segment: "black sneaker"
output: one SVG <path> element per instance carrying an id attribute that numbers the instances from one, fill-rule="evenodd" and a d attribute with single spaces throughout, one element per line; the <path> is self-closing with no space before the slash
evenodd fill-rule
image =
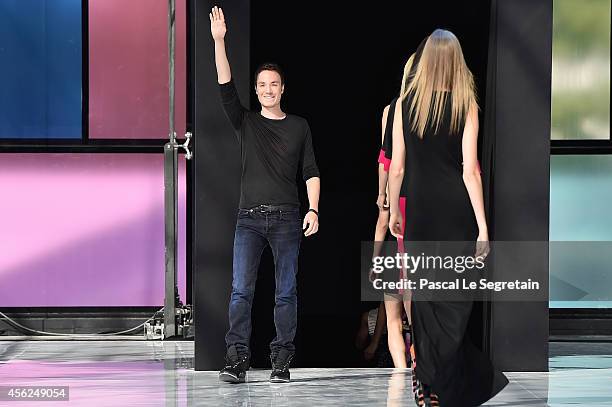
<path id="1" fill-rule="evenodd" d="M 290 382 L 290 377 L 289 366 L 295 354 L 285 349 L 281 349 L 276 355 L 271 355 L 272 371 L 270 377 L 270 383 L 285 383 Z"/>
<path id="2" fill-rule="evenodd" d="M 222 381 L 232 383 L 245 383 L 246 372 L 249 368 L 249 358 L 248 354 L 238 355 L 235 346 L 231 345 L 228 349 L 225 359 L 226 363 L 225 367 L 219 372 L 219 379 Z"/>

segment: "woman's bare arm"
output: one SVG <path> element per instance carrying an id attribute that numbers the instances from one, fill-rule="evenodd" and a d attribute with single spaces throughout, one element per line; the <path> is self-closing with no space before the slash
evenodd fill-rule
<path id="1" fill-rule="evenodd" d="M 477 110 L 475 105 L 469 111 L 467 116 L 462 139 L 463 165 L 463 180 L 467 190 L 476 219 L 479 231 L 477 241 L 489 241 L 488 230 L 484 207 L 484 203 L 482 183 L 477 157 L 477 144 L 479 124 Z M 486 256 L 488 252 L 488 247 L 477 250 L 477 255 L 481 254 Z"/>
<path id="2" fill-rule="evenodd" d="M 378 192 L 377 205 L 381 211 L 387 202 L 388 199 L 387 194 L 388 190 L 387 186 L 388 178 L 388 174 L 383 163 L 379 163 L 378 168 Z M 382 127 L 381 146 L 384 142 L 385 130 L 388 117 L 389 106 L 386 106 L 383 111 L 382 120 Z"/>
<path id="3" fill-rule="evenodd" d="M 399 195 L 404 175 L 405 159 L 405 148 L 403 132 L 402 105 L 401 100 L 397 101 L 395 108 L 392 137 L 392 158 L 389 173 L 389 202 L 391 214 L 389 227 L 392 234 L 396 237 L 403 238 L 402 223 L 402 216 L 399 212 Z"/>

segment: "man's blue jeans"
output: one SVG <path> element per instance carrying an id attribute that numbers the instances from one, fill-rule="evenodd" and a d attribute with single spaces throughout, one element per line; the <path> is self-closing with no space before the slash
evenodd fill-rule
<path id="1" fill-rule="evenodd" d="M 274 258 L 276 283 L 274 317 L 276 336 L 270 344 L 271 354 L 277 354 L 282 347 L 293 353 L 294 349 L 293 341 L 296 333 L 297 317 L 297 296 L 296 279 L 299 251 L 302 235 L 302 223 L 298 206 L 278 206 L 272 207 L 260 206 L 251 209 L 239 209 L 233 249 L 233 276 L 232 291 L 229 309 L 229 330 L 225 338 L 227 347 L 234 345 L 239 354 L 250 354 L 249 347 L 251 332 L 251 309 L 261 255 L 266 246 L 270 245 Z"/>

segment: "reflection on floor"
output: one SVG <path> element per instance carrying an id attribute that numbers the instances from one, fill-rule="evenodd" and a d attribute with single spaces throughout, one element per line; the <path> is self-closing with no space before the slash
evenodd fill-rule
<path id="1" fill-rule="evenodd" d="M 216 372 L 195 372 L 192 367 L 193 359 L 193 342 L 89 341 L 85 342 L 31 341 L 0 341 L 0 386 L 69 386 L 70 403 L 27 402 L 28 406 L 42 405 L 99 406 L 327 406 L 407 406 L 414 405 L 410 393 L 410 374 L 399 370 L 387 369 L 292 369 L 293 383 L 273 386 L 267 382 L 269 370 L 250 370 L 247 385 L 219 384 Z M 486 406 L 612 406 L 612 343 L 550 343 L 550 373 L 506 373 L 512 383 Z M 0 401 L 0 405 L 16 406 L 25 404 Z"/>

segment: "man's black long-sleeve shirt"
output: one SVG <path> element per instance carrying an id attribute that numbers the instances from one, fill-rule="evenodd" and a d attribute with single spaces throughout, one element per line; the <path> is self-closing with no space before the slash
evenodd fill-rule
<path id="1" fill-rule="evenodd" d="M 241 103 L 234 83 L 231 81 L 220 85 L 221 99 L 226 113 L 237 134 L 240 145 L 242 162 L 240 208 L 249 208 L 263 204 L 273 205 L 288 204 L 299 205 L 299 201 L 296 181 L 298 168 L 301 168 L 303 180 L 320 176 L 314 155 L 310 129 L 306 119 L 293 115 L 287 115 L 282 119 L 272 119 L 264 117 L 260 112 L 248 111 Z"/>

